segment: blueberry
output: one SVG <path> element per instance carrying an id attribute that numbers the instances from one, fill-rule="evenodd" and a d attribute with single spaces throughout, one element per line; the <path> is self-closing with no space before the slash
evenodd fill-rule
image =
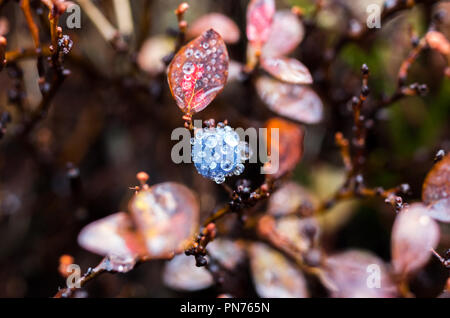
<path id="1" fill-rule="evenodd" d="M 215 128 L 211 127 L 196 130 L 194 136 L 191 140 L 192 148 L 192 156 L 194 164 L 197 170 L 201 175 L 214 181 L 219 184 L 224 182 L 227 176 L 240 175 L 244 170 L 244 166 L 242 163 L 250 157 L 250 149 L 247 143 L 240 140 L 239 135 L 229 126 L 223 125 L 219 125 Z"/>

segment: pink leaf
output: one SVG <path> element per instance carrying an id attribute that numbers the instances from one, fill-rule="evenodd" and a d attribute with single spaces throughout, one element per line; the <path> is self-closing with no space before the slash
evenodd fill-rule
<path id="1" fill-rule="evenodd" d="M 325 270 L 326 278 L 335 288 L 331 291 L 333 297 L 344 298 L 389 298 L 397 296 L 396 286 L 392 280 L 385 263 L 376 256 L 368 252 L 360 250 L 349 250 L 344 252 L 328 256 L 326 262 Z"/>
<path id="2" fill-rule="evenodd" d="M 392 255 L 392 261 L 395 271 L 400 274 L 409 274 L 419 269 L 426 264 L 431 254 L 431 249 L 436 247 L 438 243 L 440 234 L 438 225 L 427 213 L 427 209 L 422 203 L 415 203 L 404 209 L 398 214 L 394 223 L 392 231 L 391 243 Z"/>
<path id="3" fill-rule="evenodd" d="M 323 105 L 318 95 L 310 88 L 306 86 L 283 83 L 268 77 L 259 77 L 256 83 L 257 91 L 260 97 L 272 111 L 282 116 L 305 123 L 312 124 L 320 122 L 323 116 Z"/>
<path id="4" fill-rule="evenodd" d="M 249 4 L 247 8 L 247 24 L 246 31 L 247 37 L 252 46 L 259 48 L 268 40 L 270 33 L 273 17 L 275 13 L 275 4 L 274 0 L 252 0 Z"/>
<path id="5" fill-rule="evenodd" d="M 204 32 L 210 29 L 214 29 L 223 39 L 227 43 L 233 44 L 239 41 L 240 36 L 240 32 L 238 27 L 235 22 L 226 16 L 222 14 L 218 13 L 211 13 L 202 16 L 191 24 L 188 29 L 187 34 L 188 38 L 193 38 L 199 36 Z"/>
<path id="6" fill-rule="evenodd" d="M 297 60 L 292 58 L 287 58 L 283 57 L 277 58 L 272 58 L 261 58 L 261 65 L 263 69 L 276 78 L 280 80 L 288 83 L 297 84 L 311 84 L 313 81 L 312 77 L 307 67 Z"/>
<path id="7" fill-rule="evenodd" d="M 133 230 L 133 226 L 131 218 L 126 212 L 119 212 L 96 221 L 89 224 L 83 228 L 78 237 L 78 243 L 84 248 L 94 253 L 106 256 L 117 257 L 124 259 L 133 259 L 139 255 L 146 254 L 146 251 L 142 241 L 137 233 Z"/>
<path id="8" fill-rule="evenodd" d="M 291 53 L 301 42 L 305 34 L 304 28 L 297 15 L 288 10 L 282 10 L 275 13 L 269 37 L 262 49 L 262 56 L 266 57 L 273 56 L 273 57 L 285 55 Z"/>

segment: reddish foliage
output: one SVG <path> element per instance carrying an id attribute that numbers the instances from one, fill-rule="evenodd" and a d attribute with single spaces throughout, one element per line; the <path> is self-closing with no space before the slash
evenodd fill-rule
<path id="1" fill-rule="evenodd" d="M 183 47 L 175 56 L 169 66 L 168 73 L 168 80 L 171 91 L 178 105 L 183 112 L 189 115 L 200 111 L 207 107 L 212 101 L 223 89 L 228 77 L 228 66 L 229 62 L 228 53 L 224 42 L 221 36 L 215 31 L 210 29 Z"/>
<path id="2" fill-rule="evenodd" d="M 247 37 L 253 47 L 259 48 L 268 40 L 270 33 L 273 17 L 275 13 L 275 5 L 274 0 L 252 0 L 248 6 L 247 11 L 247 24 L 246 31 Z"/>
<path id="3" fill-rule="evenodd" d="M 300 126 L 279 118 L 273 118 L 266 122 L 267 134 L 267 145 L 270 156 L 274 156 L 279 158 L 279 166 L 277 171 L 270 175 L 271 177 L 278 178 L 293 170 L 300 160 L 303 154 L 303 144 L 304 134 L 303 130 Z M 279 129 L 279 142 L 276 144 L 271 142 L 272 135 L 271 132 L 272 129 Z M 274 167 L 272 163 L 266 163 L 264 168 L 269 172 Z"/>

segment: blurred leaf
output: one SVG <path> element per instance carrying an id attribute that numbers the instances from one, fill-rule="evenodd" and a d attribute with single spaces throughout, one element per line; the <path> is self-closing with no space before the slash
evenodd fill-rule
<path id="1" fill-rule="evenodd" d="M 319 123 L 323 117 L 323 105 L 318 95 L 310 88 L 305 86 L 283 83 L 265 76 L 264 76 L 257 79 L 256 85 L 257 91 L 260 97 L 267 105 L 274 112 L 285 117 L 309 124 Z"/>
<path id="2" fill-rule="evenodd" d="M 200 111 L 207 107 L 217 95 L 222 91 L 227 80 L 229 59 L 227 50 L 224 42 L 220 35 L 215 31 L 210 29 L 192 41 L 182 48 L 177 53 L 169 66 L 168 73 L 168 79 L 171 92 L 181 110 L 187 114 L 192 114 Z"/>
<path id="3" fill-rule="evenodd" d="M 269 37 L 262 49 L 262 56 L 264 57 L 274 56 L 272 57 L 285 55 L 290 53 L 302 42 L 305 33 L 303 25 L 297 16 L 289 10 L 282 10 L 275 13 Z"/>
<path id="4" fill-rule="evenodd" d="M 279 57 L 281 58 L 261 58 L 261 65 L 263 69 L 276 78 L 280 80 L 288 83 L 297 84 L 311 84 L 313 81 L 312 77 L 309 71 L 306 66 L 299 61 L 295 59 L 291 58 Z"/>
<path id="5" fill-rule="evenodd" d="M 339 298 L 391 298 L 397 295 L 397 289 L 389 274 L 386 264 L 376 256 L 369 252 L 360 250 L 350 250 L 343 252 L 328 256 L 326 262 L 325 268 L 326 278 L 337 288 L 331 291 L 331 296 Z M 376 285 L 379 276 L 379 286 Z"/>
<path id="6" fill-rule="evenodd" d="M 321 201 L 329 200 L 342 185 L 346 179 L 346 171 L 342 168 L 338 169 L 332 166 L 320 164 L 322 165 L 315 165 L 311 170 L 311 174 L 312 190 L 315 196 Z M 320 214 L 318 218 L 322 232 L 326 233 L 326 235 L 330 235 L 338 230 L 347 223 L 354 213 L 358 202 L 355 198 L 350 200 L 343 200 L 335 205 L 325 213 Z"/>
<path id="7" fill-rule="evenodd" d="M 247 16 L 246 14 L 247 21 L 246 34 L 248 39 L 250 43 L 253 47 L 260 48 L 269 38 L 272 23 L 275 12 L 275 4 L 274 0 L 251 0 L 247 8 Z"/>
<path id="8" fill-rule="evenodd" d="M 415 203 L 404 209 L 398 214 L 394 223 L 392 231 L 391 243 L 392 259 L 392 263 L 396 272 L 404 275 L 409 274 L 419 269 L 426 264 L 431 254 L 431 248 L 435 248 L 438 243 L 440 234 L 439 227 L 435 221 L 427 215 L 427 209 L 422 203 Z"/>
<path id="9" fill-rule="evenodd" d="M 450 198 L 445 198 L 436 201 L 428 208 L 429 213 L 428 213 L 432 218 L 441 222 L 448 223 L 450 223 Z"/>
<path id="10" fill-rule="evenodd" d="M 319 227 L 318 223 L 316 219 L 312 217 L 300 218 L 296 216 L 287 216 L 279 219 L 275 221 L 275 231 L 279 236 L 284 238 L 295 245 L 300 251 L 304 252 L 309 251 L 313 244 L 312 238 L 309 234 L 312 229 L 314 232 L 314 239 L 319 236 Z"/>
<path id="11" fill-rule="evenodd" d="M 126 212 L 119 212 L 93 222 L 84 227 L 79 234 L 78 239 L 78 243 L 84 248 L 94 253 L 106 256 L 117 257 L 124 259 L 134 260 L 135 256 L 147 254 L 146 253 L 144 242 L 134 230 L 131 218 Z"/>
<path id="12" fill-rule="evenodd" d="M 163 58 L 170 54 L 175 48 L 175 43 L 173 39 L 169 37 L 163 36 L 155 36 L 146 40 L 143 44 L 138 54 L 137 59 L 137 63 L 142 70 L 154 76 L 163 72 L 166 68 Z"/>
<path id="13" fill-rule="evenodd" d="M 445 198 L 450 197 L 450 153 L 449 153 L 437 163 L 434 166 L 430 171 L 426 177 L 423 185 L 422 194 L 422 199 L 424 203 L 429 204 L 441 199 Z"/>
<path id="14" fill-rule="evenodd" d="M 241 241 L 234 241 L 227 239 L 218 238 L 208 244 L 207 249 L 209 255 L 220 263 L 224 267 L 229 270 L 233 270 L 246 256 L 243 242 Z"/>
<path id="15" fill-rule="evenodd" d="M 214 29 L 223 39 L 227 43 L 233 44 L 239 41 L 240 36 L 240 32 L 238 27 L 235 22 L 228 17 L 222 14 L 218 13 L 211 13 L 204 15 L 193 22 L 189 27 L 187 33 L 188 38 L 193 38 L 199 36 L 204 32 L 210 29 Z"/>
<path id="16" fill-rule="evenodd" d="M 204 267 L 197 267 L 195 259 L 193 256 L 187 256 L 183 254 L 174 257 L 173 259 L 166 263 L 163 273 L 163 280 L 165 285 L 175 290 L 182 291 L 188 291 L 190 292 L 205 289 L 209 287 L 214 283 L 213 278 L 209 271 Z"/>
<path id="17" fill-rule="evenodd" d="M 277 190 L 270 196 L 268 207 L 268 213 L 275 216 L 282 216 L 291 214 L 299 212 L 301 214 L 306 214 L 313 210 L 317 204 L 317 200 L 308 190 L 304 188 L 300 185 L 294 182 L 286 182 Z M 302 213 L 303 210 L 306 213 Z"/>
<path id="18" fill-rule="evenodd" d="M 264 164 L 265 171 L 275 178 L 282 176 L 288 172 L 293 170 L 301 159 L 303 154 L 303 146 L 304 134 L 303 130 L 300 126 L 279 118 L 272 118 L 267 121 L 265 126 L 267 129 L 267 148 L 270 153 L 269 154 L 271 158 L 270 162 Z M 277 144 L 272 139 L 272 129 L 278 129 L 279 139 Z M 278 158 L 278 170 L 274 171 L 277 167 L 274 158 Z"/>
<path id="19" fill-rule="evenodd" d="M 280 253 L 261 243 L 252 243 L 249 249 L 250 262 L 253 280 L 258 295 L 264 298 L 305 298 L 309 296 L 305 279 L 301 271 L 292 264 Z"/>
<path id="20" fill-rule="evenodd" d="M 148 255 L 152 257 L 164 257 L 173 253 L 177 253 L 183 250 L 189 242 L 198 224 L 199 214 L 199 206 L 196 198 L 192 191 L 183 185 L 171 182 L 167 182 L 152 186 L 149 190 L 142 190 L 131 200 L 129 208 L 138 229 L 144 237 Z"/>

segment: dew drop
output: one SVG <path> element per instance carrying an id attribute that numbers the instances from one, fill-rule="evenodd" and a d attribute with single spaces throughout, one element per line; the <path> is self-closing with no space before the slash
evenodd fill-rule
<path id="1" fill-rule="evenodd" d="M 217 144 L 217 138 L 215 136 L 212 135 L 208 136 L 205 140 L 205 145 L 209 148 L 214 148 Z"/>
<path id="2" fill-rule="evenodd" d="M 236 147 L 238 145 L 239 141 L 237 134 L 229 133 L 225 135 L 224 141 L 231 147 Z"/>
<path id="3" fill-rule="evenodd" d="M 195 65 L 191 62 L 187 62 L 183 65 L 182 69 L 185 74 L 191 74 L 193 73 L 195 69 Z"/>
<path id="4" fill-rule="evenodd" d="M 220 168 L 226 172 L 230 172 L 233 167 L 233 165 L 231 161 L 227 160 L 226 160 L 222 162 L 221 162 L 220 166 L 222 167 Z"/>
<path id="5" fill-rule="evenodd" d="M 235 175 L 240 175 L 244 170 L 244 165 L 242 164 L 237 164 L 233 172 L 234 172 Z"/>
<path id="6" fill-rule="evenodd" d="M 197 60 L 198 59 L 201 57 L 201 52 L 198 50 L 196 50 L 194 54 L 194 56 Z"/>

